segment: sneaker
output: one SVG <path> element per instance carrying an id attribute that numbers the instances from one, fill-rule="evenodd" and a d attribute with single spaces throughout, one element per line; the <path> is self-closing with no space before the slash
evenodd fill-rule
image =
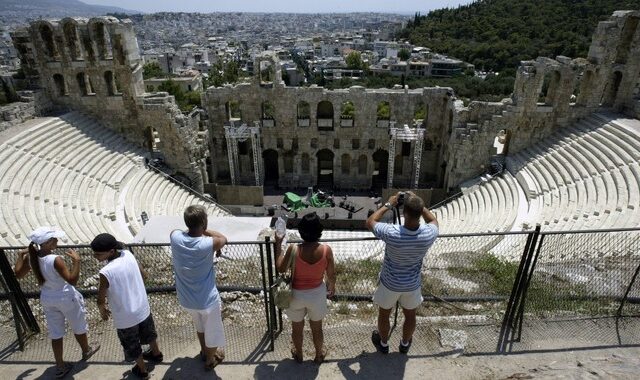
<path id="1" fill-rule="evenodd" d="M 87 352 L 83 352 L 82 355 L 82 361 L 86 361 L 90 358 L 100 349 L 100 345 L 98 344 L 94 344 L 90 346 L 89 345 L 89 350 Z"/>
<path id="2" fill-rule="evenodd" d="M 132 368 L 131 373 L 137 377 L 144 380 L 149 378 L 149 374 L 148 371 L 142 372 L 139 368 L 137 364 Z"/>
<path id="3" fill-rule="evenodd" d="M 371 340 L 375 347 L 376 347 L 377 351 L 383 354 L 388 354 L 389 352 L 389 346 L 387 345 L 386 347 L 382 345 L 381 338 L 378 331 L 373 331 L 372 334 Z"/>
<path id="4" fill-rule="evenodd" d="M 405 354 L 407 354 L 408 353 L 412 343 L 412 338 L 405 347 L 404 343 L 403 345 L 402 343 L 402 339 L 401 342 L 399 345 L 399 352 Z"/>
<path id="5" fill-rule="evenodd" d="M 142 355 L 145 360 L 156 363 L 161 363 L 163 360 L 163 355 L 161 352 L 157 355 L 153 355 L 153 353 L 151 349 L 147 349 L 149 350 L 144 351 Z"/>
<path id="6" fill-rule="evenodd" d="M 62 379 L 72 370 L 73 366 L 72 364 L 68 363 L 64 363 L 63 367 L 58 367 L 56 368 L 55 377 L 57 379 Z"/>

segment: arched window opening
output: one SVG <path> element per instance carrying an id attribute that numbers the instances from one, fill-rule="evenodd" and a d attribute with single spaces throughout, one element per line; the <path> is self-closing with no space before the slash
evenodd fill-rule
<path id="1" fill-rule="evenodd" d="M 350 174 L 351 166 L 351 157 L 347 154 L 343 154 L 341 158 L 341 171 L 343 175 L 348 175 Z"/>
<path id="2" fill-rule="evenodd" d="M 381 128 L 389 128 L 389 122 L 391 115 L 389 102 L 384 101 L 379 103 L 378 103 L 376 112 L 377 126 Z"/>
<path id="3" fill-rule="evenodd" d="M 355 110 L 354 102 L 347 101 L 342 104 L 341 109 L 341 127 L 352 127 L 354 122 Z"/>
<path id="4" fill-rule="evenodd" d="M 41 24 L 39 30 L 41 39 L 44 45 L 45 51 L 49 59 L 53 60 L 57 60 L 57 55 L 58 57 L 57 50 L 55 44 L 53 35 L 53 31 L 49 25 Z"/>
<path id="5" fill-rule="evenodd" d="M 331 102 L 327 101 L 322 101 L 318 103 L 317 110 L 317 115 L 318 130 L 333 130 L 333 119 L 334 115 L 333 106 Z"/>
<path id="6" fill-rule="evenodd" d="M 76 75 L 79 91 L 82 96 L 86 96 L 89 94 L 88 85 L 88 81 L 85 73 L 81 72 Z"/>
<path id="7" fill-rule="evenodd" d="M 627 18 L 623 27 L 619 44 L 617 48 L 616 55 L 615 63 L 620 64 L 626 64 L 630 50 L 631 45 L 638 26 L 639 18 L 631 16 Z"/>
<path id="8" fill-rule="evenodd" d="M 493 148 L 495 149 L 492 153 L 496 155 L 504 155 L 508 154 L 508 149 L 511 135 L 509 131 L 504 129 L 499 131 L 499 132 L 494 139 Z"/>
<path id="9" fill-rule="evenodd" d="M 619 70 L 613 73 L 611 79 L 607 83 L 604 90 L 601 105 L 605 107 L 612 107 L 615 103 L 618 93 L 620 85 L 621 84 L 623 75 Z"/>
<path id="10" fill-rule="evenodd" d="M 100 22 L 94 23 L 94 36 L 96 43 L 98 54 L 98 58 L 102 60 L 107 60 L 112 58 L 112 50 L 110 34 L 106 27 L 104 23 Z"/>
<path id="11" fill-rule="evenodd" d="M 301 156 L 301 172 L 304 174 L 308 174 L 310 171 L 310 158 L 309 154 L 305 153 L 304 152 Z"/>
<path id="12" fill-rule="evenodd" d="M 227 121 L 237 121 L 241 120 L 242 116 L 241 115 L 240 105 L 239 101 L 231 100 L 225 103 L 225 109 L 226 117 Z"/>
<path id="13" fill-rule="evenodd" d="M 304 101 L 302 101 L 297 104 L 297 114 L 298 126 L 301 127 L 308 127 L 310 124 L 310 104 Z"/>
<path id="14" fill-rule="evenodd" d="M 85 54 L 85 57 L 91 62 L 95 62 L 95 53 L 93 47 L 91 38 L 86 35 L 82 37 L 82 42 Z"/>
<path id="15" fill-rule="evenodd" d="M 161 151 L 161 141 L 158 134 L 157 130 L 152 127 L 148 127 L 147 131 L 148 137 L 148 148 L 151 154 L 158 153 Z"/>
<path id="16" fill-rule="evenodd" d="M 63 31 L 67 49 L 69 54 L 70 59 L 74 61 L 78 60 L 82 60 L 80 49 L 80 45 L 76 25 L 72 22 L 66 22 L 63 27 Z"/>
<path id="17" fill-rule="evenodd" d="M 372 187 L 377 188 L 381 188 L 387 185 L 388 163 L 389 155 L 387 151 L 382 149 L 377 149 L 372 156 L 373 162 L 372 183 Z"/>
<path id="18" fill-rule="evenodd" d="M 267 60 L 263 60 L 259 62 L 259 82 L 261 86 L 270 87 L 272 86 L 275 79 L 275 67 L 273 62 Z"/>
<path id="19" fill-rule="evenodd" d="M 104 75 L 105 83 L 107 91 L 108 96 L 114 96 L 119 94 L 115 78 L 112 71 L 106 71 Z"/>
<path id="20" fill-rule="evenodd" d="M 538 105 L 552 106 L 555 102 L 559 88 L 561 77 L 558 71 L 555 70 L 551 72 L 548 72 L 544 75 L 542 87 L 538 99 Z"/>
<path id="21" fill-rule="evenodd" d="M 414 112 L 414 124 L 417 126 L 426 126 L 428 114 L 428 108 L 425 104 L 425 103 L 421 101 L 417 104 L 415 109 Z"/>
<path id="22" fill-rule="evenodd" d="M 263 102 L 261 106 L 262 116 L 261 114 L 263 128 L 264 127 L 274 127 L 275 125 L 275 108 L 272 103 L 268 102 Z"/>
<path id="23" fill-rule="evenodd" d="M 293 166 L 294 161 L 294 157 L 292 153 L 287 153 L 283 155 L 283 159 L 284 171 L 286 173 L 293 173 L 293 169 L 294 165 Z"/>
<path id="24" fill-rule="evenodd" d="M 403 174 L 404 158 L 402 155 L 396 155 L 394 163 L 394 173 L 398 175 L 402 175 Z"/>
<path id="25" fill-rule="evenodd" d="M 69 96 L 68 91 L 64 77 L 60 74 L 54 74 L 53 77 L 55 87 L 57 96 Z"/>
<path id="26" fill-rule="evenodd" d="M 361 155 L 358 160 L 358 174 L 361 175 L 366 175 L 367 173 L 367 156 L 365 155 Z"/>

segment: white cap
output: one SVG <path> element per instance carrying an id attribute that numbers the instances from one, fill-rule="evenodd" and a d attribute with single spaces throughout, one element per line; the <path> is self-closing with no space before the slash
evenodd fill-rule
<path id="1" fill-rule="evenodd" d="M 55 227 L 44 226 L 37 228 L 28 236 L 29 240 L 39 245 L 44 243 L 53 238 L 61 239 L 67 235 L 61 230 Z"/>

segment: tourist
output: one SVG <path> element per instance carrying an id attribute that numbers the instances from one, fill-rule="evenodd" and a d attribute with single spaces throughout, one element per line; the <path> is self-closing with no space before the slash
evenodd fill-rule
<path id="1" fill-rule="evenodd" d="M 18 252 L 16 262 L 14 266 L 14 273 L 17 279 L 24 278 L 28 274 L 31 269 L 29 258 L 29 249 L 24 249 Z"/>
<path id="2" fill-rule="evenodd" d="M 180 303 L 192 317 L 196 330 L 201 349 L 200 356 L 205 362 L 205 370 L 211 370 L 224 359 L 225 336 L 222 322 L 221 307 L 221 300 L 216 284 L 214 261 L 214 253 L 220 254 L 220 249 L 226 245 L 227 241 L 226 237 L 218 232 L 207 229 L 208 221 L 206 210 L 203 206 L 193 205 L 186 208 L 184 215 L 184 220 L 188 231 L 175 230 L 171 232 L 170 238 L 176 285 L 177 296 Z"/>
<path id="3" fill-rule="evenodd" d="M 372 341 L 378 352 L 385 354 L 389 352 L 388 340 L 390 328 L 389 317 L 394 306 L 399 302 L 405 317 L 399 351 L 406 354 L 409 350 L 416 325 L 416 309 L 422 303 L 421 284 L 421 271 L 423 258 L 434 242 L 438 234 L 438 223 L 434 215 L 425 207 L 422 199 L 411 192 L 398 193 L 389 198 L 388 202 L 376 211 L 366 221 L 367 228 L 377 237 L 386 243 L 385 252 L 379 279 L 378 287 L 372 299 L 379 309 L 377 326 L 379 330 L 372 332 Z M 403 203 L 404 225 L 384 223 L 380 222 L 384 214 L 397 206 L 399 198 Z M 426 220 L 426 224 L 419 223 L 422 216 Z"/>
<path id="4" fill-rule="evenodd" d="M 324 339 L 322 327 L 323 318 L 327 313 L 327 298 L 333 297 L 335 290 L 335 283 L 336 279 L 333 254 L 331 249 L 328 245 L 319 243 L 323 228 L 319 218 L 315 212 L 303 216 L 298 225 L 298 231 L 304 243 L 293 245 L 289 245 L 284 255 L 281 254 L 281 244 L 284 237 L 276 234 L 275 243 L 276 264 L 278 271 L 282 273 L 288 270 L 291 255 L 295 255 L 295 268 L 292 280 L 293 296 L 289 308 L 285 310 L 287 317 L 292 321 L 292 334 L 293 346 L 291 353 L 294 359 L 301 364 L 303 360 L 303 338 L 304 318 L 307 314 L 311 329 L 315 352 L 314 362 L 318 364 L 322 363 L 327 355 L 327 351 L 324 345 Z M 326 277 L 327 282 L 322 281 Z"/>
<path id="5" fill-rule="evenodd" d="M 28 247 L 30 265 L 40 287 L 40 300 L 42 304 L 48 330 L 48 335 L 51 340 L 56 366 L 55 378 L 63 378 L 70 372 L 73 366 L 63 361 L 63 338 L 65 334 L 65 319 L 69 324 L 82 351 L 82 361 L 87 360 L 99 349 L 100 345 L 89 345 L 87 335 L 88 328 L 85 305 L 83 297 L 74 287 L 79 278 L 80 268 L 80 256 L 75 250 L 69 250 L 65 253 L 72 261 L 71 270 L 67 267 L 63 258 L 52 252 L 57 248 L 59 239 L 65 236 L 64 231 L 51 227 L 38 227 L 29 236 L 30 243 Z"/>
<path id="6" fill-rule="evenodd" d="M 157 342 L 157 335 L 153 318 L 150 309 L 143 278 L 144 273 L 132 253 L 128 250 L 110 234 L 104 233 L 95 237 L 91 243 L 94 256 L 100 262 L 107 261 L 106 265 L 99 270 L 99 284 L 97 302 L 101 318 L 106 321 L 112 314 L 114 326 L 117 330 L 117 335 L 124 350 L 125 362 L 136 362 L 131 371 L 133 375 L 146 380 L 149 376 L 144 360 L 158 363 L 163 361 L 163 355 L 159 349 Z M 141 345 L 150 345 L 150 350 L 143 352 Z M 108 297 L 110 309 L 105 304 Z"/>

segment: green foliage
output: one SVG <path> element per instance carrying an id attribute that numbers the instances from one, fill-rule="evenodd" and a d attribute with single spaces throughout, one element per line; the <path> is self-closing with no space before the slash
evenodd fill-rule
<path id="1" fill-rule="evenodd" d="M 377 111 L 376 115 L 378 120 L 389 120 L 390 118 L 390 104 L 387 102 L 380 102 L 377 106 Z"/>
<path id="2" fill-rule="evenodd" d="M 355 114 L 355 107 L 353 103 L 349 101 L 348 101 L 344 103 L 343 103 L 341 111 L 341 118 L 344 119 L 353 119 L 353 118 Z"/>
<path id="3" fill-rule="evenodd" d="M 398 52 L 397 57 L 402 61 L 407 61 L 411 56 L 411 52 L 408 50 L 404 48 Z"/>
<path id="4" fill-rule="evenodd" d="M 162 70 L 157 62 L 152 62 L 145 64 L 143 67 L 143 79 L 158 78 L 163 78 L 167 76 Z"/>
<path id="5" fill-rule="evenodd" d="M 158 91 L 167 92 L 171 95 L 173 95 L 179 108 L 184 112 L 190 112 L 193 108 L 197 107 L 201 107 L 201 94 L 198 92 L 190 91 L 184 92 L 178 83 L 169 78 L 158 86 Z"/>
<path id="6" fill-rule="evenodd" d="M 224 64 L 222 62 L 218 62 L 213 65 L 209 71 L 209 76 L 204 85 L 205 88 L 212 86 L 216 87 L 220 87 L 226 84 L 234 84 L 238 82 L 241 76 L 240 71 L 238 65 L 235 61 L 230 61 Z"/>
<path id="7" fill-rule="evenodd" d="M 498 295 L 510 295 L 518 268 L 518 263 L 504 261 L 491 254 L 484 254 L 472 260 L 470 267 L 465 267 L 449 268 L 449 272 L 454 276 L 458 277 L 478 283 L 486 291 L 490 291 Z"/>
<path id="8" fill-rule="evenodd" d="M 346 64 L 349 69 L 364 69 L 365 65 L 361 57 L 361 53 L 357 51 L 353 51 L 348 54 L 345 59 Z"/>
<path id="9" fill-rule="evenodd" d="M 483 0 L 453 9 L 441 9 L 432 11 L 426 16 L 417 15 L 397 37 L 408 38 L 414 44 L 428 47 L 437 52 L 444 53 L 474 64 L 478 69 L 491 70 L 500 72 L 506 68 L 516 68 L 521 60 L 534 59 L 539 56 L 554 57 L 558 55 L 573 57 L 583 57 L 587 54 L 592 35 L 598 22 L 607 19 L 615 10 L 626 9 L 638 9 L 640 4 L 639 0 L 588 0 L 578 1 L 556 0 Z"/>

